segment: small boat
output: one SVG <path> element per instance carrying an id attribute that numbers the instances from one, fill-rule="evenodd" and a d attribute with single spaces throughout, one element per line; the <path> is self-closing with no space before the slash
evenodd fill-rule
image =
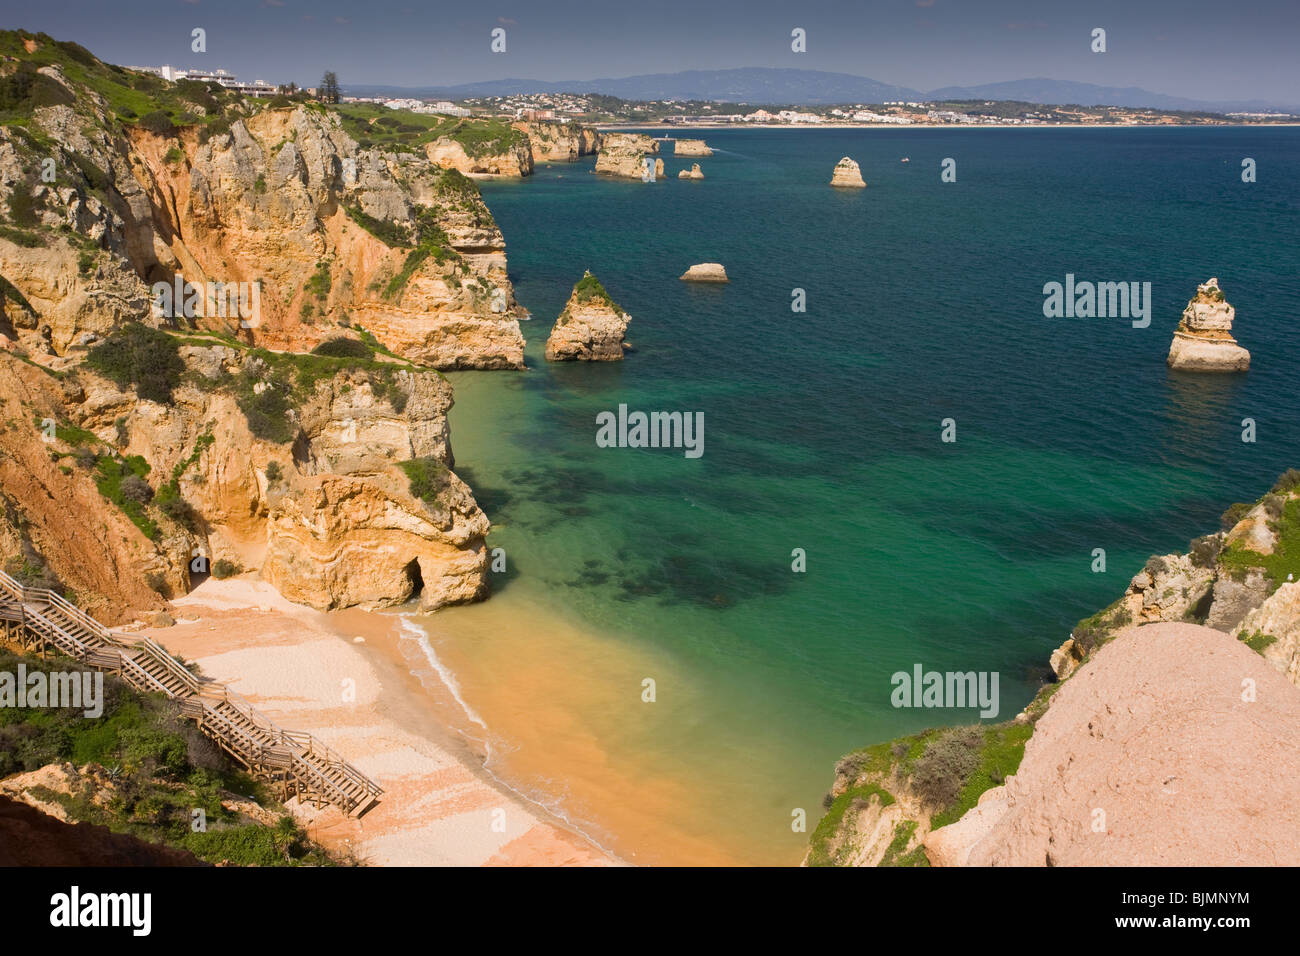
<path id="1" fill-rule="evenodd" d="M 910 158 L 908 157 L 903 157 L 899 162 L 906 163 L 910 162 Z"/>

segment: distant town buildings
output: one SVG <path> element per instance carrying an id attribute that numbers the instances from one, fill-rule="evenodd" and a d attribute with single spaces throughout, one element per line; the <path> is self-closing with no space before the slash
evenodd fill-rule
<path id="1" fill-rule="evenodd" d="M 214 83 L 243 94 L 258 97 L 275 95 L 278 88 L 261 80 L 252 83 L 242 82 L 234 75 L 225 70 L 179 69 L 166 64 L 160 67 L 130 66 L 124 68 L 155 75 L 172 82 L 187 80 L 198 82 Z"/>

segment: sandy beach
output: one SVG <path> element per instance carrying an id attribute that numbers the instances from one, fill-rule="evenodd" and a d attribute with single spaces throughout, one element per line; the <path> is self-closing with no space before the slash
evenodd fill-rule
<path id="1" fill-rule="evenodd" d="M 386 789 L 380 803 L 356 821 L 337 810 L 290 802 L 289 808 L 316 840 L 335 851 L 350 852 L 367 865 L 400 866 L 441 865 L 615 865 L 619 860 L 492 778 L 482 767 L 482 756 L 438 718 L 437 702 L 412 672 L 400 648 L 400 616 L 355 610 L 326 614 L 286 601 L 271 586 L 251 578 L 207 581 L 173 603 L 176 625 L 142 630 L 176 655 L 199 664 L 204 675 L 223 681 L 284 728 L 313 733 Z"/>

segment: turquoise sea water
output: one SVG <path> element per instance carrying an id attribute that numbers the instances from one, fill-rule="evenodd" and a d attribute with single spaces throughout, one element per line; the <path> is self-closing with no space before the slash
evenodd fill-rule
<path id="1" fill-rule="evenodd" d="M 791 808 L 806 807 L 812 829 L 838 755 L 905 732 L 974 719 L 975 712 L 893 709 L 890 674 L 913 667 L 1001 673 L 1001 720 L 1015 715 L 1041 683 L 1048 655 L 1075 622 L 1115 599 L 1150 553 L 1184 550 L 1189 538 L 1215 529 L 1226 505 L 1263 494 L 1283 469 L 1300 465 L 1300 276 L 1300 129 L 1083 129 L 1079 130 L 711 130 L 702 183 L 674 178 L 693 161 L 664 152 L 669 180 L 651 185 L 592 176 L 592 162 L 543 167 L 527 181 L 484 183 L 483 194 L 504 232 L 518 298 L 535 316 L 526 324 L 528 373 L 457 373 L 452 431 L 457 467 L 496 526 L 489 543 L 510 558 L 492 601 L 549 608 L 628 651 L 668 657 L 691 687 L 660 686 L 658 704 L 641 703 L 639 680 L 626 688 L 626 709 L 661 707 L 657 721 L 580 713 L 591 687 L 558 686 L 548 691 L 613 752 L 635 753 L 644 774 L 680 778 L 695 828 L 749 862 L 797 862 L 807 835 L 790 832 Z M 541 347 L 573 284 L 589 267 L 633 318 L 625 363 L 547 365 Z M 1163 361 L 1184 304 L 1213 275 L 1237 310 L 1236 337 L 1255 356 L 1251 372 L 1222 378 L 1169 373 Z M 670 449 L 598 449 L 595 416 L 622 403 L 632 409 L 705 413 L 705 454 L 696 461 Z M 1151 327 L 1135 330 L 1126 319 L 1045 319 L 1044 282 L 1077 279 L 1152 283 Z M 733 281 L 716 288 L 677 280 L 692 262 L 721 261 Z M 842 192 L 826 185 L 842 155 L 858 160 L 869 188 Z M 602 806 L 566 808 L 601 831 Z M 1257 160 L 1258 183 L 1241 183 L 1241 158 Z M 620 848 L 655 858 L 644 833 Z M 941 160 L 956 159 L 957 183 L 940 183 Z M 943 418 L 957 420 L 957 443 L 940 443 Z M 791 572 L 793 548 L 807 549 L 807 573 Z M 1106 549 L 1108 572 L 1091 573 L 1093 548 Z M 565 784 L 531 783 L 562 805 Z M 1244 417 L 1257 420 L 1257 443 L 1240 441 Z M 791 289 L 806 290 L 807 313 L 791 312 Z M 453 654 L 468 662 L 485 648 L 462 643 Z M 528 619 L 501 641 L 530 641 Z"/>

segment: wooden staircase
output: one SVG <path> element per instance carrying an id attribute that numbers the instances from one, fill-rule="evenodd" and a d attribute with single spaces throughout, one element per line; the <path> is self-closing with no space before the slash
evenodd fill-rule
<path id="1" fill-rule="evenodd" d="M 286 801 L 289 797 L 336 806 L 350 816 L 359 817 L 376 803 L 383 790 L 310 734 L 283 730 L 223 684 L 195 676 L 149 638 L 131 639 L 113 632 L 57 594 L 46 589 L 26 588 L 7 574 L 0 572 L 0 617 L 6 636 L 27 649 L 53 650 L 92 668 L 115 674 L 140 691 L 162 694 L 178 703 L 181 714 L 197 722 L 198 728 L 256 777 L 272 783 Z"/>

